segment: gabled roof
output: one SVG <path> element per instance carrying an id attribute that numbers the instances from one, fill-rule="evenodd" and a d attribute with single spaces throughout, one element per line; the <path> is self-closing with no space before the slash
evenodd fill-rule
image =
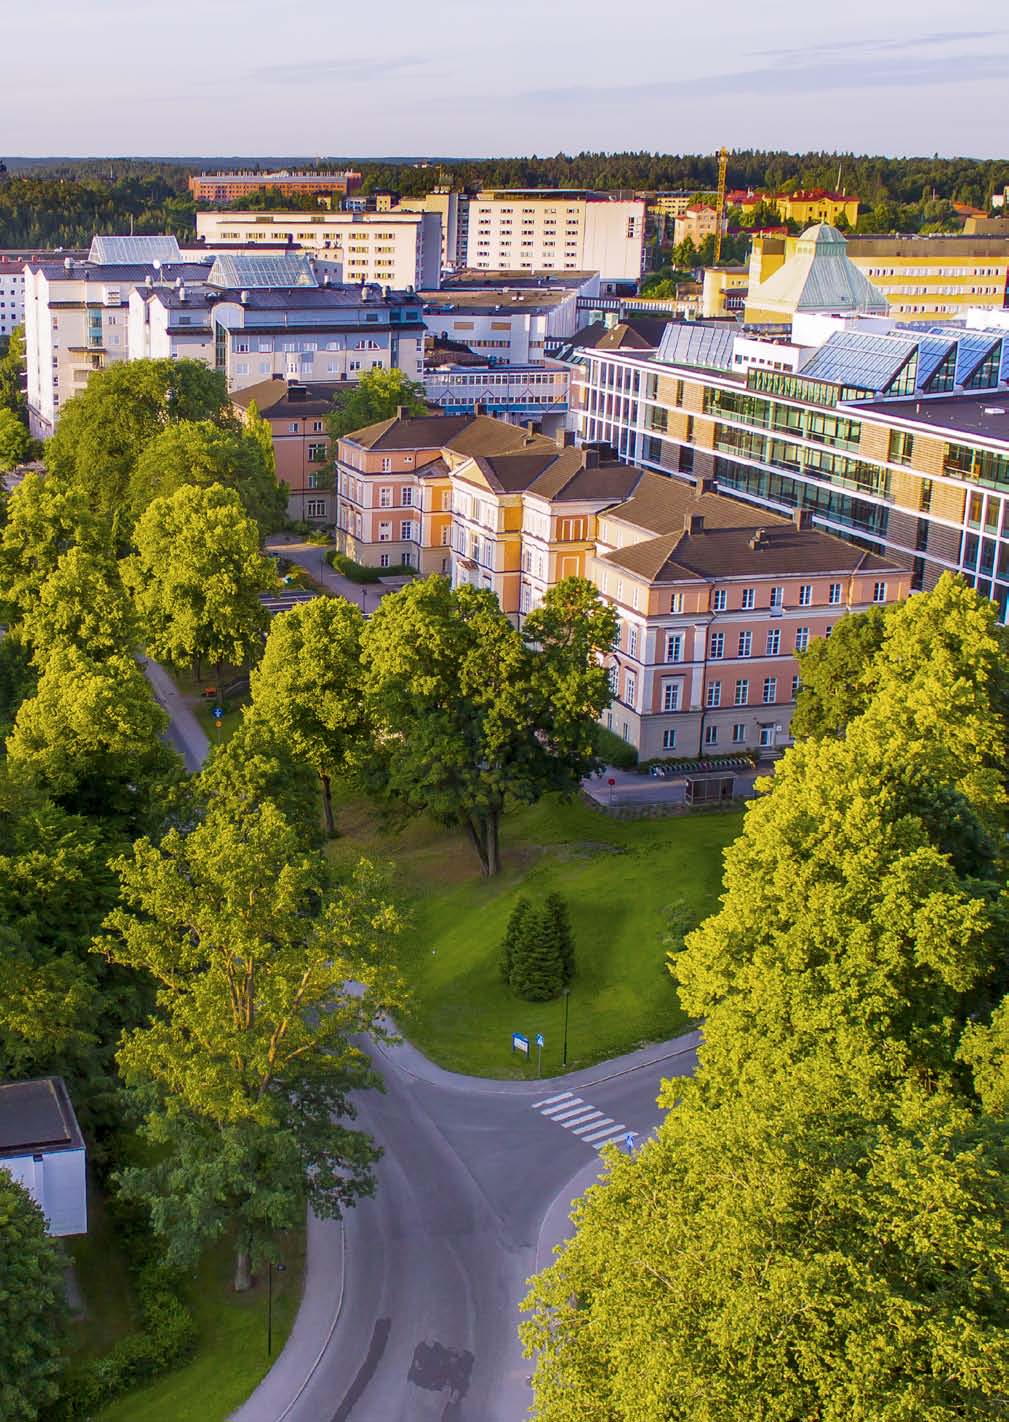
<path id="1" fill-rule="evenodd" d="M 245 410 L 254 401 L 260 415 L 275 418 L 283 416 L 317 417 L 332 410 L 336 395 L 347 388 L 346 383 L 339 384 L 331 382 L 289 383 L 284 377 L 276 376 L 233 392 L 231 396 L 232 403 Z"/>
<path id="2" fill-rule="evenodd" d="M 347 433 L 342 439 L 369 450 L 411 450 L 424 448 L 435 449 L 443 448 L 453 436 L 461 432 L 474 418 L 470 415 L 424 415 L 420 416 L 394 416 Z"/>
<path id="3" fill-rule="evenodd" d="M 539 447 L 522 449 L 490 457 L 475 457 L 474 462 L 490 488 L 497 493 L 526 493 L 554 501 L 611 503 L 625 498 L 641 477 L 641 470 L 615 461 L 592 463 L 592 451 L 572 446 L 558 447 L 553 441 L 545 440 Z"/>
<path id="4" fill-rule="evenodd" d="M 641 474 L 632 494 L 626 501 L 607 512 L 607 517 L 614 518 L 657 535 L 682 531 L 685 514 L 703 515 L 706 527 L 736 527 L 750 529 L 777 524 L 784 525 L 790 521 L 780 516 L 689 482 L 648 471 Z"/>
<path id="5" fill-rule="evenodd" d="M 59 1077 L 47 1077 L 25 1081 L 0 1084 L 0 1157 L 14 1157 L 31 1154 L 84 1149 L 84 1143 L 64 1081 Z"/>
<path id="6" fill-rule="evenodd" d="M 88 257 L 89 261 L 99 265 L 122 266 L 151 263 L 158 261 L 162 263 L 179 263 L 183 258 L 177 239 L 171 235 L 121 236 L 96 235 L 92 241 Z"/>

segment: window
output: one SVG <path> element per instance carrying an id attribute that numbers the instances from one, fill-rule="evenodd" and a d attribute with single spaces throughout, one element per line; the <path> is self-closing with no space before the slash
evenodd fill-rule
<path id="1" fill-rule="evenodd" d="M 831 583 L 829 591 L 829 596 L 828 600 L 831 605 L 838 605 L 841 603 L 842 587 L 840 583 Z"/>
<path id="2" fill-rule="evenodd" d="M 666 679 L 662 684 L 662 710 L 666 712 L 678 711 L 680 707 L 681 682 Z"/>
<path id="3" fill-rule="evenodd" d="M 308 500 L 306 503 L 306 517 L 311 518 L 324 518 L 326 514 L 326 508 L 325 501 L 321 500 Z"/>
<path id="4" fill-rule="evenodd" d="M 400 534 L 399 536 L 401 540 L 410 541 L 414 541 L 414 526 L 412 521 L 402 521 L 400 524 Z"/>
<path id="5" fill-rule="evenodd" d="M 706 694 L 706 706 L 712 708 L 720 706 L 721 702 L 721 682 L 710 682 L 707 687 Z"/>
<path id="6" fill-rule="evenodd" d="M 413 505 L 413 489 L 408 486 L 401 488 L 401 502 L 403 506 L 408 507 Z"/>
<path id="7" fill-rule="evenodd" d="M 632 657 L 636 657 L 638 649 L 638 630 L 637 626 L 631 625 L 628 629 L 627 652 Z"/>
<path id="8" fill-rule="evenodd" d="M 316 443 L 308 445 L 308 460 L 312 463 L 320 463 L 325 462 L 327 454 L 327 446 L 323 443 Z"/>
<path id="9" fill-rule="evenodd" d="M 734 704 L 738 706 L 748 704 L 749 694 L 749 680 L 744 678 L 736 681 L 735 686 Z"/>
<path id="10" fill-rule="evenodd" d="M 712 600 L 712 608 L 716 611 L 722 611 L 726 609 L 727 603 L 727 593 L 725 589 L 717 589 L 713 591 Z"/>
<path id="11" fill-rule="evenodd" d="M 441 529 L 441 546 L 449 546 L 451 539 L 451 527 L 447 525 Z"/>
<path id="12" fill-rule="evenodd" d="M 393 492 L 391 487 L 380 487 L 379 494 L 379 508 L 391 508 L 393 501 L 392 496 Z"/>
<path id="13" fill-rule="evenodd" d="M 717 744 L 718 740 L 718 727 L 715 725 L 709 725 L 705 726 L 704 741 L 705 746 L 713 746 Z"/>
<path id="14" fill-rule="evenodd" d="M 762 699 L 764 704 L 773 704 L 776 700 L 776 677 L 769 677 L 764 679 L 763 688 L 763 695 Z"/>
<path id="15" fill-rule="evenodd" d="M 608 671 L 608 675 L 610 690 L 613 696 L 618 695 L 618 670 L 616 666 L 611 666 Z"/>
<path id="16" fill-rule="evenodd" d="M 732 727 L 732 740 L 733 744 L 741 744 L 745 742 L 745 734 L 746 730 L 745 723 L 734 723 Z"/>
<path id="17" fill-rule="evenodd" d="M 636 677 L 634 673 L 627 671 L 625 673 L 625 694 L 624 699 L 626 703 L 633 706 L 635 701 L 636 691 Z"/>
<path id="18" fill-rule="evenodd" d="M 381 553 L 379 556 L 379 566 L 385 568 L 390 567 L 390 555 L 387 553 Z"/>
<path id="19" fill-rule="evenodd" d="M 391 535 L 392 526 L 390 522 L 380 522 L 379 527 L 379 541 L 391 541 Z"/>
<path id="20" fill-rule="evenodd" d="M 741 605 L 744 610 L 752 610 L 755 606 L 755 588 L 743 588 L 742 595 Z"/>
<path id="21" fill-rule="evenodd" d="M 760 728 L 759 737 L 759 743 L 762 748 L 772 747 L 774 743 L 774 731 L 772 727 L 769 726 Z"/>
<path id="22" fill-rule="evenodd" d="M 740 657 L 748 657 L 751 655 L 752 641 L 752 634 L 749 630 L 739 633 L 738 642 L 737 655 Z"/>
<path id="23" fill-rule="evenodd" d="M 800 652 L 807 650 L 809 642 L 810 629 L 807 626 L 797 627 L 795 633 L 795 651 Z"/>
<path id="24" fill-rule="evenodd" d="M 772 587 L 770 590 L 770 607 L 773 609 L 781 609 L 783 605 L 783 595 L 784 589 L 781 587 Z"/>
<path id="25" fill-rule="evenodd" d="M 874 582 L 873 603 L 885 603 L 887 599 L 887 582 Z"/>
<path id="26" fill-rule="evenodd" d="M 676 745 L 676 730 L 672 728 L 668 728 L 663 731 L 662 745 L 664 750 L 675 749 Z"/>
<path id="27" fill-rule="evenodd" d="M 295 421 L 296 422 L 290 422 L 288 426 L 288 433 L 298 433 L 299 429 L 299 423 Z"/>
<path id="28" fill-rule="evenodd" d="M 807 584 L 800 586 L 799 593 L 799 606 L 804 607 L 809 607 L 812 603 L 812 585 Z"/>
<path id="29" fill-rule="evenodd" d="M 911 465 L 914 441 L 912 433 L 895 430 L 890 431 L 888 458 L 891 462 L 903 465 Z"/>
<path id="30" fill-rule="evenodd" d="M 792 677 L 791 688 L 791 698 L 794 702 L 796 698 L 800 687 L 800 676 L 797 674 Z"/>
<path id="31" fill-rule="evenodd" d="M 780 642 L 781 634 L 779 628 L 775 628 L 768 631 L 766 638 L 766 655 L 773 656 L 778 655 L 780 651 Z"/>
<path id="32" fill-rule="evenodd" d="M 673 592 L 670 596 L 670 613 L 681 613 L 683 610 L 683 592 Z"/>
<path id="33" fill-rule="evenodd" d="M 665 662 L 678 662 L 682 660 L 683 646 L 683 635 L 679 633 L 669 633 L 666 638 L 666 647 Z"/>
<path id="34" fill-rule="evenodd" d="M 720 632 L 709 634 L 709 649 L 708 654 L 710 659 L 721 659 L 724 654 L 724 634 Z"/>
<path id="35" fill-rule="evenodd" d="M 442 511 L 450 510 L 452 506 L 452 496 L 451 489 L 446 489 L 441 491 L 440 500 L 440 507 Z"/>
<path id="36" fill-rule="evenodd" d="M 391 457 L 382 457 L 381 462 L 381 472 L 390 472 L 392 468 L 392 461 Z"/>

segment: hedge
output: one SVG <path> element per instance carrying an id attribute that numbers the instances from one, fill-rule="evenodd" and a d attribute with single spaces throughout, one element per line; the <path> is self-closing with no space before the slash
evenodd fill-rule
<path id="1" fill-rule="evenodd" d="M 607 764 L 623 769 L 634 769 L 638 760 L 638 753 L 635 747 L 607 728 L 600 726 L 597 729 L 597 753 Z"/>
<path id="2" fill-rule="evenodd" d="M 388 576 L 415 575 L 417 571 L 412 565 L 400 564 L 384 567 L 360 564 L 337 550 L 331 550 L 325 557 L 331 567 L 353 581 L 362 584 L 376 583 L 382 578 Z"/>

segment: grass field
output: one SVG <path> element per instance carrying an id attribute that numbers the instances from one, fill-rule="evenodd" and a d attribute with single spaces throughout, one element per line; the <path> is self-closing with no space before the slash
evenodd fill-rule
<path id="1" fill-rule="evenodd" d="M 687 1026 L 665 969 L 661 939 L 664 907 L 681 898 L 700 919 L 715 906 L 720 887 L 723 849 L 741 828 L 740 812 L 698 814 L 659 820 L 616 821 L 578 802 L 563 803 L 551 798 L 505 817 L 502 838 L 504 868 L 497 880 L 483 881 L 473 851 L 460 835 L 419 819 L 398 833 L 385 833 L 368 803 L 347 797 L 339 807 L 338 822 L 342 835 L 330 848 L 338 863 L 363 854 L 392 861 L 413 921 L 400 954 L 413 999 L 400 1024 L 408 1038 L 442 1065 L 462 1072 L 499 1077 L 535 1075 L 536 1061 L 511 1054 L 511 1032 L 544 1033 L 543 1075 L 561 1072 L 564 1000 L 535 1005 L 516 998 L 500 979 L 499 947 L 508 915 L 520 893 L 540 897 L 557 890 L 568 900 L 577 946 L 577 971 L 569 999 L 568 1068 L 580 1067 L 672 1035 Z"/>
<path id="2" fill-rule="evenodd" d="M 273 1359 L 267 1357 L 267 1275 L 264 1267 L 252 1291 L 236 1296 L 229 1287 L 234 1258 L 226 1242 L 208 1252 L 188 1289 L 188 1301 L 196 1317 L 199 1341 L 197 1354 L 191 1361 L 144 1388 L 133 1391 L 97 1414 L 95 1422 L 222 1422 L 252 1392 L 284 1345 L 300 1302 L 304 1265 L 304 1231 L 282 1237 L 281 1250 L 287 1269 L 273 1272 Z"/>

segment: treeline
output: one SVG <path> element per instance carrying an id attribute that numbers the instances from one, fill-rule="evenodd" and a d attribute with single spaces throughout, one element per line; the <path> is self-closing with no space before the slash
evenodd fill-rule
<path id="1" fill-rule="evenodd" d="M 192 241 L 195 229 L 195 205 L 185 191 L 184 173 L 174 182 L 158 172 L 139 173 L 110 180 L 99 177 L 67 178 L 38 174 L 8 177 L 0 181 L 0 247 L 88 247 L 95 233 L 154 233 L 172 233 L 182 240 Z"/>

